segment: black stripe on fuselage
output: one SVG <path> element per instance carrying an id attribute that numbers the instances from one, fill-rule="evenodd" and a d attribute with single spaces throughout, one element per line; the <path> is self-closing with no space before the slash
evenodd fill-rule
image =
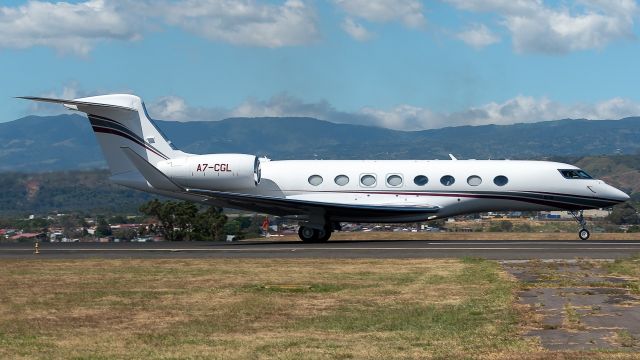
<path id="1" fill-rule="evenodd" d="M 463 191 L 459 192 L 449 192 L 437 191 L 407 192 L 375 191 L 312 191 L 323 193 L 342 193 L 365 194 L 399 195 L 408 196 L 428 196 L 469 198 L 484 199 L 507 200 L 524 202 L 547 206 L 555 208 L 570 210 L 576 210 L 588 208 L 600 208 L 612 206 L 621 202 L 612 199 L 569 194 L 554 193 L 536 192 L 527 191 L 519 192 L 497 192 L 487 191 L 467 192 Z"/>

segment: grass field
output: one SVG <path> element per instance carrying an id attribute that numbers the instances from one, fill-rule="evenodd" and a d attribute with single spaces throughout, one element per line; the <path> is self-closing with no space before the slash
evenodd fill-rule
<path id="1" fill-rule="evenodd" d="M 534 340 L 523 340 L 520 336 L 523 315 L 516 304 L 515 293 L 519 285 L 494 262 L 473 259 L 451 260 L 96 260 L 0 261 L 0 358 L 72 358 L 83 359 L 138 358 L 303 359 L 328 358 L 346 359 L 443 358 L 541 358 L 549 356 Z M 580 354 L 568 353 L 554 358 L 581 358 Z M 619 263 L 620 268 L 630 271 L 626 264 Z"/>
<path id="2" fill-rule="evenodd" d="M 368 358 L 455 357 L 471 354 L 486 355 L 527 351 L 536 348 L 517 337 L 517 314 L 512 307 L 514 283 L 506 279 L 496 263 L 477 260 L 383 260 L 379 261 L 355 260 L 81 260 L 77 261 L 2 261 L 0 265 L 0 358 L 265 358 Z"/>

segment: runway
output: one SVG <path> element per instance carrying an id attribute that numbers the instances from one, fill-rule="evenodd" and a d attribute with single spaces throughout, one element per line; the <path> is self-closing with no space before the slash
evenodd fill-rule
<path id="1" fill-rule="evenodd" d="M 296 241 L 288 242 L 244 241 L 231 243 L 217 242 L 167 242 L 145 243 L 43 243 L 40 247 L 40 255 L 33 254 L 33 244 L 0 244 L 0 259 L 71 259 L 94 258 L 116 259 L 137 258 L 174 258 L 178 259 L 191 258 L 334 258 L 339 259 L 362 258 L 449 258 L 476 257 L 499 260 L 551 259 L 572 259 L 579 258 L 602 259 L 615 259 L 629 257 L 640 253 L 640 241 L 517 241 L 504 240 L 496 241 L 479 241 L 389 240 L 379 240 L 373 241 L 332 241 L 321 244 L 307 244 Z"/>

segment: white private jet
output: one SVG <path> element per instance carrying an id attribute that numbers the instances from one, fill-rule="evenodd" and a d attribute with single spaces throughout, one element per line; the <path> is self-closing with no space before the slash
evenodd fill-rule
<path id="1" fill-rule="evenodd" d="M 115 183 L 139 190 L 220 207 L 260 212 L 281 216 L 295 216 L 302 220 L 298 236 L 305 242 L 327 241 L 334 230 L 340 230 L 340 222 L 389 223 L 418 222 L 471 213 L 499 211 L 569 210 L 580 224 L 579 237 L 585 241 L 589 236 L 582 210 L 612 206 L 630 199 L 627 194 L 590 176 L 579 168 L 568 164 L 540 161 L 482 160 L 427 160 L 304 160 L 276 161 L 245 154 L 188 154 L 176 149 L 153 123 L 140 97 L 124 94 L 115 94 L 69 100 L 34 97 L 20 97 L 29 100 L 63 104 L 66 108 L 86 113 L 100 144 Z"/>

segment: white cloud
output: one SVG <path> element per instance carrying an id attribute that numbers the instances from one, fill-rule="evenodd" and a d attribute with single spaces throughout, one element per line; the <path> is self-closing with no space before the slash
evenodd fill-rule
<path id="1" fill-rule="evenodd" d="M 341 25 L 342 29 L 354 39 L 360 41 L 364 41 L 368 40 L 372 37 L 372 33 L 370 32 L 360 24 L 356 22 L 351 18 L 346 18 Z"/>
<path id="2" fill-rule="evenodd" d="M 410 28 L 419 28 L 425 26 L 425 18 L 423 14 L 423 7 L 421 2 L 417 0 L 334 0 L 334 3 L 350 16 L 355 17 L 362 18 L 372 22 L 387 22 L 398 21 Z"/>
<path id="3" fill-rule="evenodd" d="M 496 124 L 503 125 L 563 119 L 613 120 L 633 116 L 640 116 L 640 102 L 622 98 L 614 98 L 592 103 L 580 103 L 566 104 L 554 101 L 545 97 L 517 96 L 502 102 L 492 102 L 454 112 L 438 112 L 427 108 L 405 104 L 398 105 L 389 109 L 366 107 L 350 112 L 338 110 L 327 101 L 308 102 L 283 92 L 266 100 L 248 99 L 233 108 L 193 106 L 180 96 L 166 96 L 155 99 L 147 99 L 146 105 L 151 116 L 156 119 L 178 121 L 216 121 L 234 117 L 310 117 L 333 122 L 375 126 L 401 130 L 423 130 L 455 126 Z M 40 96 L 69 99 L 111 93 L 115 91 L 105 91 L 88 93 L 81 90 L 76 83 L 71 83 L 59 90 L 42 93 Z M 69 112 L 60 106 L 50 104 L 30 103 L 29 114 L 51 115 Z M 130 91 L 120 89 L 119 93 L 126 93 Z"/>
<path id="4" fill-rule="evenodd" d="M 35 46 L 46 46 L 51 47 L 63 53 L 72 53 L 84 56 L 88 54 L 96 42 L 107 40 L 135 40 L 141 37 L 140 28 L 120 5 L 106 0 L 91 0 L 79 3 L 30 1 L 23 5 L 15 7 L 0 7 L 0 47 L 9 48 L 27 48 Z"/>
<path id="5" fill-rule="evenodd" d="M 326 101 L 312 102 L 307 102 L 287 94 L 283 93 L 274 96 L 267 100 L 248 99 L 235 107 L 227 109 L 223 108 L 210 108 L 190 106 L 184 99 L 176 96 L 169 96 L 160 98 L 148 104 L 148 109 L 152 117 L 160 119 L 183 121 L 203 121 L 211 120 L 215 121 L 233 117 L 281 117 L 285 116 L 302 117 L 312 117 L 340 123 L 367 123 L 368 118 L 362 114 L 342 112 L 337 110 Z"/>
<path id="6" fill-rule="evenodd" d="M 452 126 L 525 123 L 570 118 L 583 118 L 595 120 L 604 119 L 618 119 L 630 116 L 640 116 L 640 103 L 627 99 L 615 98 L 591 104 L 580 103 L 564 104 L 547 99 L 524 96 L 518 96 L 500 103 L 493 102 L 459 111 L 447 113 L 438 112 L 425 108 L 404 104 L 388 109 L 366 107 L 354 112 L 337 111 L 328 101 L 306 102 L 286 94 L 279 94 L 265 101 L 250 99 L 231 109 L 190 107 L 181 97 L 168 97 L 152 102 L 148 109 L 152 116 L 169 120 L 187 121 L 192 120 L 219 120 L 231 117 L 280 117 L 285 116 L 312 117 L 333 122 L 376 126 L 401 130 L 417 130 L 432 129 Z"/>
<path id="7" fill-rule="evenodd" d="M 318 33 L 314 9 L 301 0 L 287 0 L 281 4 L 265 4 L 252 0 L 188 0 L 179 2 L 167 0 L 156 1 L 146 0 L 88 0 L 75 3 L 69 2 L 49 2 L 32 0 L 23 5 L 0 7 L 0 48 L 29 48 L 35 46 L 47 46 L 64 53 L 86 56 L 97 43 L 108 40 L 131 41 L 141 39 L 144 32 L 172 25 L 211 40 L 240 45 L 276 48 L 310 43 L 318 37 Z"/>
<path id="8" fill-rule="evenodd" d="M 594 120 L 609 119 L 618 119 L 626 117 L 640 115 L 640 103 L 620 98 L 615 98 L 592 104 L 564 104 L 552 101 L 546 98 L 537 98 L 525 96 L 518 96 L 501 103 L 492 102 L 478 107 L 473 107 L 459 112 L 445 113 L 434 112 L 428 109 L 406 105 L 401 105 L 389 110 L 366 108 L 362 109 L 361 113 L 368 115 L 380 126 L 396 129 L 407 130 L 416 130 L 468 125 L 484 125 L 491 124 L 504 125 L 518 123 L 524 123 L 571 118 L 577 119 L 582 118 Z"/>
<path id="9" fill-rule="evenodd" d="M 604 48 L 607 44 L 620 39 L 634 38 L 634 20 L 638 13 L 638 7 L 635 0 L 608 1 L 602 0 L 577 0 L 572 7 L 560 6 L 554 8 L 547 6 L 540 0 L 533 1 L 519 0 L 445 0 L 458 8 L 470 11 L 498 13 L 502 19 L 501 23 L 510 31 L 515 51 L 522 53 L 536 53 L 559 54 L 574 51 Z"/>
<path id="10" fill-rule="evenodd" d="M 500 41 L 500 38 L 484 25 L 482 24 L 476 24 L 470 28 L 457 34 L 458 38 L 467 44 L 477 49 L 479 49 L 498 42 Z"/>
<path id="11" fill-rule="evenodd" d="M 231 115 L 230 111 L 222 108 L 210 108 L 196 107 L 188 105 L 185 99 L 177 96 L 164 96 L 145 104 L 150 114 L 154 119 L 178 121 L 215 121 L 230 117 Z"/>
<path id="12" fill-rule="evenodd" d="M 59 90 L 51 90 L 38 95 L 42 97 L 60 99 L 73 99 L 88 96 L 88 95 L 79 90 L 79 86 L 77 82 L 72 82 L 65 85 Z M 56 115 L 66 113 L 69 111 L 58 104 L 39 102 L 29 102 L 29 113 L 31 114 L 36 113 L 40 115 Z"/>
<path id="13" fill-rule="evenodd" d="M 318 36 L 315 13 L 311 6 L 300 0 L 287 0 L 282 5 L 262 4 L 252 0 L 187 0 L 179 2 L 149 3 L 148 11 L 164 18 L 168 23 L 179 27 L 211 40 L 222 41 L 238 45 L 256 46 L 273 48 L 306 44 L 315 40 Z"/>

